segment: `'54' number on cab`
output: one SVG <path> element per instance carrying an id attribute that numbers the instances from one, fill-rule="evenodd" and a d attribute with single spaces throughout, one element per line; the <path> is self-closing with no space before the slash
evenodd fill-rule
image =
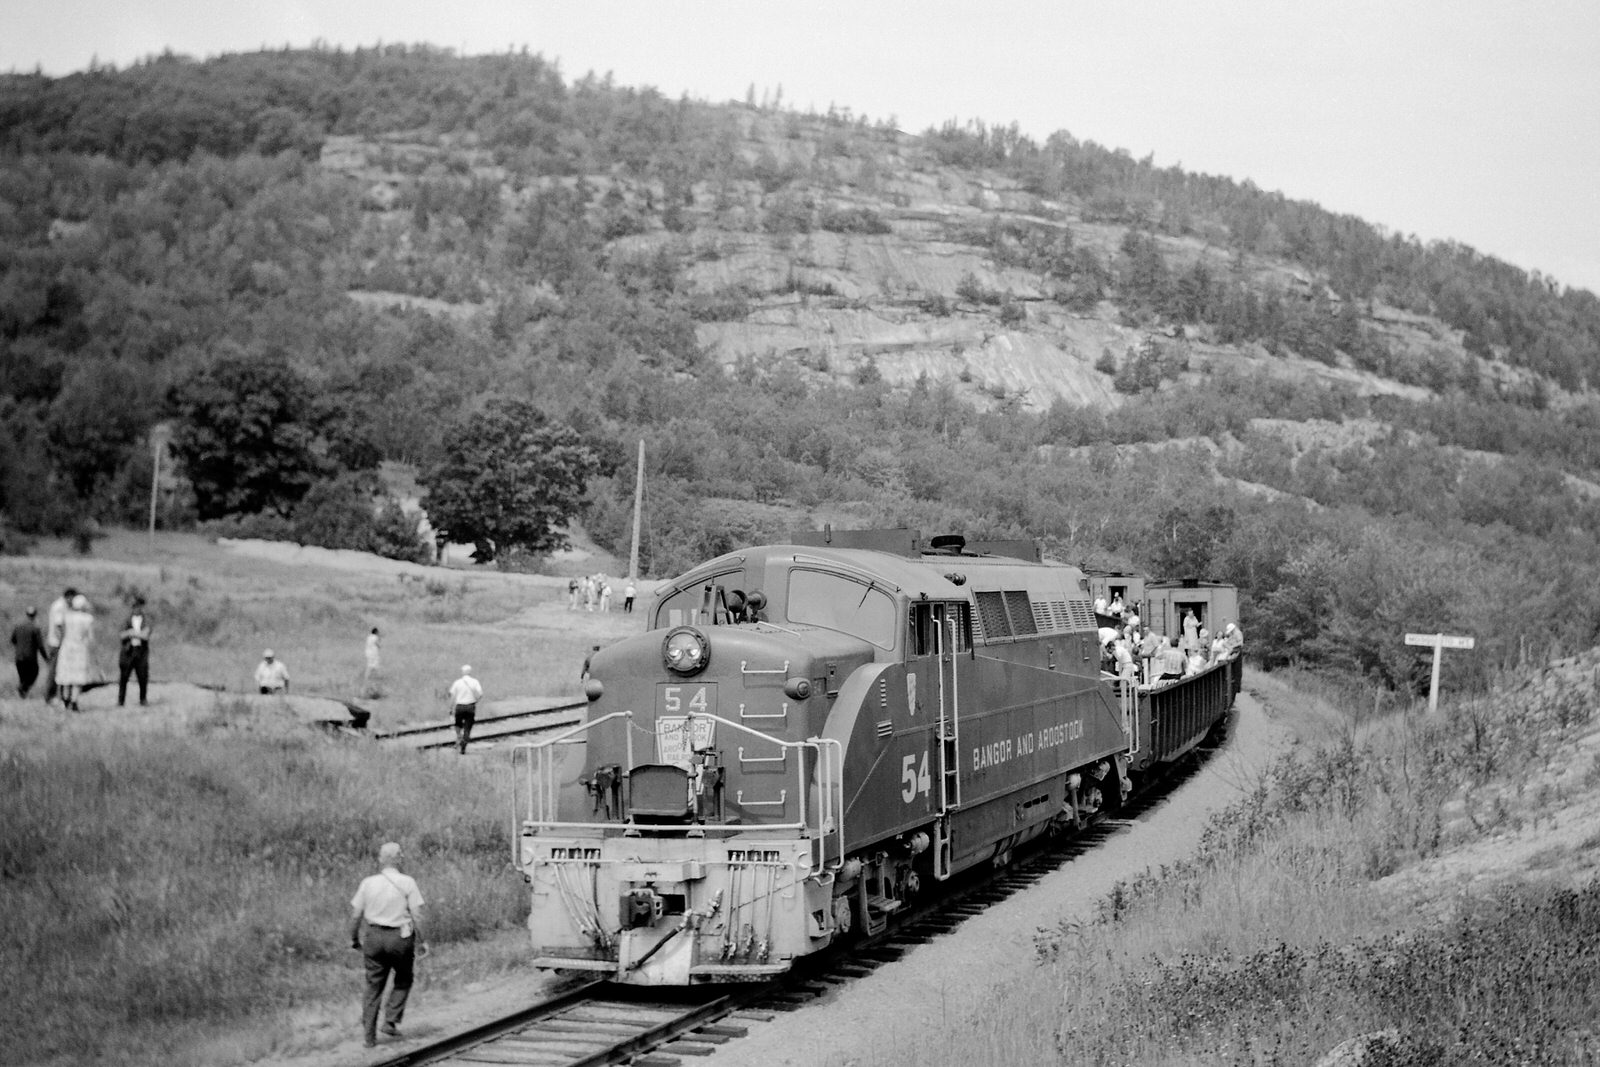
<path id="1" fill-rule="evenodd" d="M 919 793 L 925 796 L 931 791 L 931 780 L 928 769 L 928 755 L 925 749 L 920 756 L 920 769 L 918 765 L 918 754 L 912 753 L 904 756 L 902 762 L 902 777 L 903 787 L 901 791 L 902 800 L 908 804 L 913 803 Z"/>

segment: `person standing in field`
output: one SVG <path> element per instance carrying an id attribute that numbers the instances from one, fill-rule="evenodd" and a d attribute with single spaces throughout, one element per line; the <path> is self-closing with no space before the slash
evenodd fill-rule
<path id="1" fill-rule="evenodd" d="M 630 579 L 626 585 L 624 591 L 624 613 L 632 613 L 637 592 L 636 583 Z"/>
<path id="2" fill-rule="evenodd" d="M 475 719 L 477 705 L 483 694 L 482 685 L 471 675 L 471 665 L 462 665 L 461 676 L 450 686 L 449 695 L 459 755 L 465 753 Z"/>
<path id="3" fill-rule="evenodd" d="M 399 870 L 403 851 L 398 843 L 386 842 L 379 850 L 380 873 L 364 878 L 351 901 L 350 948 L 363 952 L 366 975 L 362 1017 L 365 1047 L 375 1047 L 380 1006 L 384 1009 L 383 1033 L 398 1038 L 413 979 L 415 960 L 426 952 L 419 916 L 425 901 L 415 880 Z M 392 974 L 393 983 L 385 1004 L 384 991 Z"/>
<path id="4" fill-rule="evenodd" d="M 260 693 L 268 695 L 287 693 L 290 681 L 288 669 L 282 661 L 276 658 L 273 650 L 269 648 L 264 651 L 262 660 L 255 670 L 254 677 Z"/>
<path id="5" fill-rule="evenodd" d="M 380 642 L 380 630 L 375 625 L 365 639 L 365 664 L 364 685 L 370 686 L 381 665 Z"/>
<path id="6" fill-rule="evenodd" d="M 15 626 L 10 636 L 18 679 L 18 694 L 20 699 L 26 699 L 38 677 L 40 659 L 49 665 L 50 659 L 45 643 L 45 639 L 36 622 L 37 611 L 32 605 L 26 608 L 24 619 Z"/>
<path id="7" fill-rule="evenodd" d="M 83 687 L 91 681 L 91 650 L 94 634 L 94 621 L 88 600 L 80 594 L 73 597 L 63 623 L 62 634 L 55 665 L 55 680 L 65 707 L 74 712 L 81 710 L 77 700 Z"/>
<path id="8" fill-rule="evenodd" d="M 568 583 L 568 611 L 575 611 L 577 607 L 579 585 L 576 577 L 571 577 Z"/>
<path id="9" fill-rule="evenodd" d="M 602 580 L 600 585 L 599 602 L 599 610 L 603 613 L 607 613 L 611 610 L 612 590 L 611 586 L 608 581 Z"/>
<path id="10" fill-rule="evenodd" d="M 141 596 L 135 596 L 132 603 L 130 614 L 120 635 L 118 705 L 124 707 L 130 676 L 136 677 L 139 691 L 139 705 L 144 706 L 147 702 L 149 671 L 149 642 L 152 630 L 152 622 L 145 608 L 145 599 Z"/>
<path id="11" fill-rule="evenodd" d="M 54 699 L 58 688 L 55 676 L 55 666 L 62 639 L 66 616 L 70 608 L 70 603 L 77 594 L 75 587 L 67 586 L 60 597 L 51 603 L 48 609 L 45 633 L 45 644 L 47 659 L 47 672 L 45 692 L 45 701 L 47 705 Z"/>

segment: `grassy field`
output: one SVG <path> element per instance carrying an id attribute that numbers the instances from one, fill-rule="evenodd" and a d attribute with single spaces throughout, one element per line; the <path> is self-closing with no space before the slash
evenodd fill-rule
<path id="1" fill-rule="evenodd" d="M 259 558 L 179 534 L 146 540 L 126 533 L 98 544 L 92 557 L 0 557 L 0 605 L 14 618 L 27 603 L 43 609 L 65 584 L 75 585 L 95 604 L 99 634 L 94 659 L 107 673 L 115 671 L 115 632 L 135 591 L 146 596 L 157 626 L 152 644 L 153 679 L 223 687 L 219 692 L 158 685 L 150 709 L 114 709 L 101 689 L 78 715 L 15 699 L 8 677 L 0 714 L 0 970 L 8 978 L 0 1006 L 5 1063 L 209 1063 L 246 1061 L 353 1037 L 359 958 L 346 945 L 347 901 L 385 839 L 401 840 L 429 898 L 430 982 L 465 985 L 507 972 L 524 956 L 525 887 L 509 864 L 509 775 L 499 752 L 470 756 L 404 750 L 312 730 L 270 701 L 251 697 L 250 672 L 268 644 L 291 666 L 296 691 L 356 699 L 374 710 L 375 726 L 439 718 L 458 665 L 470 660 L 490 699 L 575 693 L 584 652 L 643 626 L 642 617 L 566 611 L 564 578 L 449 571 L 297 553 L 287 559 Z M 363 638 L 374 624 L 385 637 L 378 696 L 362 691 Z M 339 1004 L 321 1037 L 285 1032 L 325 1004 Z"/>
<path id="2" fill-rule="evenodd" d="M 0 558 L 0 609 L 13 619 L 30 603 L 41 613 L 66 584 L 88 595 L 97 616 L 95 663 L 107 677 L 116 677 L 116 636 L 132 594 L 143 593 L 156 624 L 150 668 L 154 679 L 187 682 L 240 693 L 253 691 L 252 674 L 264 648 L 271 647 L 291 670 L 293 691 L 355 700 L 374 709 L 377 727 L 444 715 L 447 688 L 463 662 L 472 663 L 490 702 L 507 697 L 574 694 L 578 691 L 578 673 L 587 649 L 641 628 L 640 616 L 565 611 L 566 578 L 404 565 L 357 554 L 267 546 L 276 555 L 256 556 L 186 535 L 161 535 L 152 548 L 140 534 L 123 532 L 98 543 L 93 556 L 53 555 L 46 544 L 33 556 Z M 363 684 L 365 636 L 374 625 L 381 629 L 383 665 L 374 693 Z"/>

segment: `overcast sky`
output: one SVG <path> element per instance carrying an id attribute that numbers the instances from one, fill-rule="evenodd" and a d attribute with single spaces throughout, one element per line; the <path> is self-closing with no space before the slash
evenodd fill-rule
<path id="1" fill-rule="evenodd" d="M 765 2 L 758 0 L 454 0 L 264 0 L 0 0 L 0 70 L 70 73 L 98 61 L 120 66 L 167 49 L 197 57 L 283 45 L 425 42 L 471 54 L 526 47 L 558 61 L 568 78 L 610 70 L 618 82 L 719 102 L 777 89 L 797 108 L 839 106 L 916 131 L 951 118 L 1018 124 L 1038 140 L 1057 130 L 1190 170 L 1229 176 L 1426 240 L 1449 238 L 1568 284 L 1600 292 L 1600 3 L 1595 0 L 1338 0 L 1120 0 Z"/>

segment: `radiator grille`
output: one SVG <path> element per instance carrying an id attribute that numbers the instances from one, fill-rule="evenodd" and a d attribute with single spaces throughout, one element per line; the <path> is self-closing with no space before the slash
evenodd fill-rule
<path id="1" fill-rule="evenodd" d="M 976 596 L 981 634 L 984 639 L 990 640 L 1012 636 L 1012 632 L 1006 618 L 1005 607 L 1001 592 L 978 592 Z"/>
<path id="2" fill-rule="evenodd" d="M 1025 591 L 1007 591 L 1003 594 L 1008 616 L 1014 635 L 1028 635 L 1037 633 L 1032 609 L 1028 595 Z"/>

